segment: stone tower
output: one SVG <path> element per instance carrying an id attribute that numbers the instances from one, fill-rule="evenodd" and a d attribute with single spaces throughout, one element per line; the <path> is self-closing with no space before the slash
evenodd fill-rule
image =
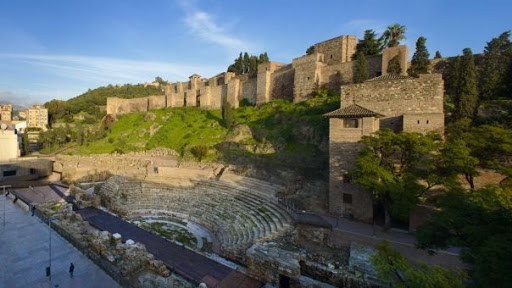
<path id="1" fill-rule="evenodd" d="M 367 136 L 379 130 L 379 119 L 382 115 L 356 104 L 353 104 L 326 114 L 324 115 L 329 118 L 329 153 L 330 157 L 329 162 L 329 170 L 330 174 L 329 183 L 329 212 L 349 218 L 355 218 L 370 223 L 373 219 L 373 209 L 371 195 L 358 185 L 351 183 L 351 179 L 347 174 L 353 167 L 361 146 L 358 142 L 363 136 Z"/>

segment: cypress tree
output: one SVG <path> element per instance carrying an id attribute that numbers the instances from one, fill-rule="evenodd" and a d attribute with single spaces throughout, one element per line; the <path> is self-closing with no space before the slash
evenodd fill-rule
<path id="1" fill-rule="evenodd" d="M 479 90 L 481 99 L 486 100 L 496 99 L 505 94 L 506 86 L 507 83 L 505 81 L 510 59 L 506 54 L 512 49 L 512 45 L 509 39 L 510 35 L 510 31 L 508 31 L 503 33 L 498 37 L 491 40 L 484 49 L 483 63 L 479 81 Z"/>
<path id="2" fill-rule="evenodd" d="M 461 60 L 459 78 L 457 91 L 455 99 L 455 104 L 456 116 L 458 119 L 463 118 L 468 118 L 472 119 L 474 116 L 476 111 L 478 99 L 477 78 L 477 73 L 472 52 L 470 48 L 465 48 L 463 51 L 463 55 Z"/>
<path id="3" fill-rule="evenodd" d="M 222 114 L 223 122 L 224 126 L 229 130 L 233 122 L 232 108 L 231 104 L 226 100 L 228 99 L 223 99 L 222 106 Z"/>
<path id="4" fill-rule="evenodd" d="M 391 74 L 395 74 L 399 75 L 402 73 L 402 69 L 400 64 L 399 55 L 397 55 L 392 58 L 391 58 L 389 62 L 388 61 L 387 73 Z"/>
<path id="5" fill-rule="evenodd" d="M 354 61 L 356 59 L 359 52 L 362 52 L 365 56 L 376 55 L 380 54 L 382 51 L 383 46 L 382 44 L 382 40 L 381 38 L 377 38 L 377 34 L 373 30 L 369 29 L 370 30 L 365 30 L 364 33 L 363 39 L 360 39 L 356 47 L 356 52 L 353 56 Z"/>
<path id="6" fill-rule="evenodd" d="M 408 71 L 408 75 L 415 77 L 419 77 L 419 74 L 423 74 L 427 73 L 430 67 L 430 63 L 428 51 L 425 46 L 426 38 L 422 36 L 418 38 L 416 45 L 416 50 L 412 58 L 411 65 Z"/>
<path id="7" fill-rule="evenodd" d="M 441 53 L 439 52 L 441 51 L 436 51 L 435 54 L 434 59 L 441 59 L 442 57 Z"/>
<path id="8" fill-rule="evenodd" d="M 356 61 L 353 78 L 353 82 L 356 83 L 361 83 L 368 79 L 368 74 L 366 62 L 366 58 L 364 53 L 360 51 L 356 55 Z"/>
<path id="9" fill-rule="evenodd" d="M 448 78 L 446 82 L 446 91 L 448 95 L 450 95 L 454 100 L 458 93 L 458 89 L 460 70 L 460 56 L 451 59 L 449 63 L 449 69 Z"/>

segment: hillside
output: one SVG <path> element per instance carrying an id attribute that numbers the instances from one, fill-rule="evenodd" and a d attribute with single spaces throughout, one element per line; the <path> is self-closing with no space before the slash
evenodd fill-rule
<path id="1" fill-rule="evenodd" d="M 70 122 L 72 121 L 72 116 L 81 112 L 86 112 L 97 120 L 100 120 L 104 115 L 104 113 L 100 106 L 105 106 L 107 97 L 116 97 L 128 99 L 142 97 L 152 95 L 161 95 L 163 91 L 159 88 L 154 86 L 145 86 L 141 84 L 134 85 L 130 84 L 126 84 L 121 86 L 115 86 L 111 85 L 99 87 L 92 90 L 90 89 L 86 92 L 78 96 L 65 101 L 59 100 L 53 100 L 44 104 L 48 109 L 50 121 L 53 123 L 61 121 Z"/>
<path id="2" fill-rule="evenodd" d="M 203 110 L 193 107 L 170 108 L 119 116 L 104 138 L 71 148 L 65 153 L 73 154 L 124 153 L 162 147 L 173 149 L 183 158 L 193 158 L 192 151 L 193 147 L 204 145 L 208 147 L 208 153 L 203 161 L 219 160 L 231 163 L 270 163 L 298 168 L 303 167 L 326 167 L 327 159 L 328 120 L 321 115 L 340 107 L 339 95 L 334 95 L 325 90 L 321 90 L 316 97 L 298 104 L 283 100 L 277 100 L 259 107 L 244 106 L 232 111 L 235 123 L 229 131 L 222 124 L 222 110 Z"/>

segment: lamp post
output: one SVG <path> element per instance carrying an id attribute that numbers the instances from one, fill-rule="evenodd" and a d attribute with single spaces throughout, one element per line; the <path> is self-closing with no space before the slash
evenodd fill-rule
<path id="1" fill-rule="evenodd" d="M 50 266 L 46 267 L 46 276 L 49 277 L 50 282 L 51 280 L 51 224 L 52 220 L 54 220 L 58 218 L 56 217 L 50 217 L 48 218 L 49 236 L 49 265 Z"/>
<path id="2" fill-rule="evenodd" d="M 4 196 L 3 203 L 3 226 L 5 226 L 6 220 L 6 211 L 5 204 L 7 196 L 5 192 L 5 188 L 11 187 L 11 185 L 4 185 L 2 186 L 3 190 L 3 193 L 5 197 Z"/>

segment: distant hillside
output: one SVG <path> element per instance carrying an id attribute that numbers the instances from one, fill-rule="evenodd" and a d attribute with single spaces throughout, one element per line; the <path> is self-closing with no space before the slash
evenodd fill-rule
<path id="1" fill-rule="evenodd" d="M 143 84 L 131 85 L 133 84 L 127 84 L 120 86 L 109 85 L 105 87 L 100 87 L 92 90 L 90 89 L 86 92 L 78 96 L 65 101 L 59 100 L 55 100 L 45 103 L 45 106 L 48 110 L 50 122 L 54 123 L 63 120 L 66 122 L 72 122 L 72 115 L 78 114 L 80 112 L 86 112 L 97 120 L 101 119 L 104 113 L 100 107 L 106 105 L 106 101 L 107 97 L 131 98 L 135 98 L 153 95 L 162 95 L 163 93 L 161 89 L 150 85 L 145 87 Z"/>

